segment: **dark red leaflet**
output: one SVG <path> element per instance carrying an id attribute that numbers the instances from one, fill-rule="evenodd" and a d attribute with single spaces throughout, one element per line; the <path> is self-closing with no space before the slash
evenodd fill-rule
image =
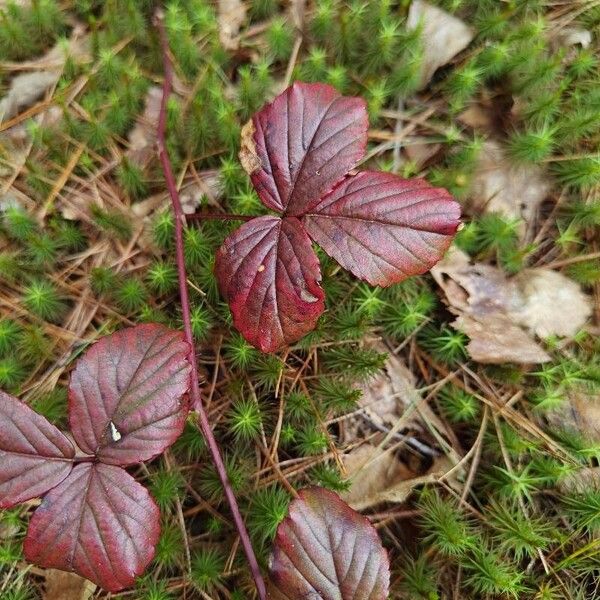
<path id="1" fill-rule="evenodd" d="M 99 463 L 80 463 L 65 480 L 48 493 L 32 517 L 24 544 L 25 558 L 41 566 L 76 572 L 108 591 L 114 592 L 132 585 L 152 559 L 160 531 L 159 510 L 146 489 L 138 483 L 123 468 Z"/>
<path id="2" fill-rule="evenodd" d="M 264 352 L 269 352 L 297 340 L 313 328 L 324 309 L 324 294 L 319 284 L 321 279 L 319 264 L 308 237 L 298 219 L 266 216 L 254 219 L 243 225 L 227 238 L 217 254 L 215 269 L 222 293 L 228 300 L 236 326 L 250 342 Z"/>
<path id="3" fill-rule="evenodd" d="M 452 241 L 460 222 L 460 206 L 445 189 L 432 187 L 422 179 L 407 180 L 388 173 L 367 171 L 346 178 L 303 217 L 303 222 L 311 238 L 343 267 L 373 285 L 387 286 L 413 275 L 424 273 L 439 261 Z"/>
<path id="4" fill-rule="evenodd" d="M 366 518 L 353 510 L 334 493 L 322 488 L 309 488 L 300 491 L 299 497 L 290 504 L 289 513 L 279 526 L 276 535 L 270 569 L 273 597 L 281 599 L 294 600 L 314 597 L 323 600 L 384 600 L 388 597 L 389 579 L 389 559 L 375 529 Z"/>
<path id="5" fill-rule="evenodd" d="M 156 324 L 146 324 L 121 330 L 98 341 L 81 358 L 72 374 L 69 390 L 69 421 L 77 444 L 87 453 L 94 454 L 104 462 L 109 464 L 126 465 L 148 460 L 157 455 L 174 442 L 183 429 L 187 412 L 185 395 L 189 388 L 190 365 L 187 359 L 189 348 L 181 333 Z"/>
<path id="6" fill-rule="evenodd" d="M 294 216 L 302 215 L 309 204 L 320 198 L 332 189 L 363 156 L 366 149 L 368 121 L 365 101 L 359 98 L 342 97 L 333 87 L 318 83 L 313 84 L 295 83 L 253 117 L 255 147 L 253 151 L 261 165 L 250 174 L 255 188 L 264 204 L 269 208 Z"/>
<path id="7" fill-rule="evenodd" d="M 61 482 L 70 473 L 75 450 L 69 440 L 53 425 L 26 405 L 10 395 L 0 391 L 0 508 L 5 508 L 43 494 Z"/>

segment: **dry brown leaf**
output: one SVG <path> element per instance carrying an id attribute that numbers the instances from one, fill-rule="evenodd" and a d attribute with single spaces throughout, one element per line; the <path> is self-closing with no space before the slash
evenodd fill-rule
<path id="1" fill-rule="evenodd" d="M 53 569 L 47 569 L 44 571 L 45 581 L 43 600 L 87 600 L 92 597 L 96 589 L 96 585 L 74 573 Z"/>
<path id="2" fill-rule="evenodd" d="M 56 45 L 39 59 L 21 64 L 21 68 L 25 68 L 29 70 L 13 77 L 8 93 L 0 101 L 0 122 L 6 121 L 30 106 L 44 95 L 58 80 L 65 61 L 68 56 L 76 59 L 80 62 L 89 59 L 88 46 L 88 39 L 82 36 L 82 26 L 75 26 L 66 48 L 61 44 Z"/>
<path id="3" fill-rule="evenodd" d="M 469 45 L 474 36 L 473 31 L 464 22 L 441 9 L 421 0 L 413 0 L 410 6 L 406 25 L 408 29 L 413 30 L 422 27 L 421 36 L 424 46 L 424 51 L 421 66 L 420 88 L 424 88 L 429 82 L 435 71 L 440 67 L 446 64 L 455 56 Z"/>
<path id="4" fill-rule="evenodd" d="M 488 140 L 484 144 L 479 157 L 472 180 L 471 189 L 471 198 L 472 206 L 476 211 L 495 212 L 511 219 L 522 219 L 521 234 L 525 232 L 526 225 L 532 222 L 540 204 L 546 197 L 550 188 L 547 175 L 542 168 L 535 165 L 513 164 L 506 158 L 500 146 L 496 141 Z"/>
<path id="5" fill-rule="evenodd" d="M 557 30 L 551 41 L 552 46 L 556 49 L 562 47 L 568 48 L 569 47 L 579 45 L 584 48 L 588 48 L 592 42 L 592 33 L 588 30 L 577 27 L 562 27 Z"/>
<path id="6" fill-rule="evenodd" d="M 372 346 L 377 352 L 388 353 L 384 368 L 373 378 L 361 386 L 362 395 L 358 405 L 363 408 L 364 415 L 372 422 L 378 426 L 392 426 L 404 412 L 407 407 L 419 397 L 414 385 L 414 376 L 398 357 L 391 352 L 385 345 L 379 343 Z"/>
<path id="7" fill-rule="evenodd" d="M 590 299 L 585 295 L 577 284 L 560 273 L 547 269 L 528 269 L 509 280 L 499 268 L 482 264 L 471 264 L 467 255 L 453 248 L 441 262 L 432 269 L 432 275 L 445 294 L 450 310 L 459 317 L 453 324 L 470 338 L 467 349 L 472 358 L 478 362 L 496 364 L 504 362 L 527 363 L 547 362 L 551 357 L 533 340 L 532 335 L 546 338 L 554 335 L 568 337 L 572 336 L 584 325 L 592 310 Z"/>
<path id="8" fill-rule="evenodd" d="M 568 431 L 580 434 L 586 439 L 593 443 L 600 442 L 600 394 L 587 393 L 583 391 L 570 391 L 567 395 L 564 405 L 557 409 L 552 411 L 546 415 L 550 425 L 559 430 Z"/>
<path id="9" fill-rule="evenodd" d="M 228 50 L 236 50 L 239 46 L 239 38 L 238 36 L 240 28 L 244 21 L 246 14 L 246 5 L 239 0 L 219 0 L 218 5 L 219 38 L 224 48 Z"/>
<path id="10" fill-rule="evenodd" d="M 384 502 L 392 502 L 398 504 L 405 502 L 417 486 L 436 482 L 442 476 L 451 469 L 452 465 L 448 458 L 444 456 L 434 460 L 432 465 L 428 472 L 421 475 L 417 475 L 401 462 L 390 452 L 382 451 L 369 443 L 356 449 L 344 457 L 344 463 L 351 479 L 351 486 L 349 490 L 342 494 L 342 498 L 356 510 L 361 511 Z"/>
<path id="11" fill-rule="evenodd" d="M 156 130 L 159 115 L 162 93 L 162 89 L 157 86 L 151 86 L 148 91 L 145 98 L 145 104 L 143 113 L 138 119 L 135 125 L 131 130 L 128 136 L 129 147 L 126 154 L 131 161 L 140 166 L 144 166 L 155 156 Z"/>
<path id="12" fill-rule="evenodd" d="M 570 337 L 576 334 L 585 324 L 592 312 L 592 304 L 590 299 L 581 289 L 577 283 L 557 271 L 542 268 L 524 270 L 513 279 L 524 299 L 523 304 L 517 315 L 519 321 L 538 336 L 542 338 L 547 338 L 551 336 Z"/>
<path id="13" fill-rule="evenodd" d="M 600 490 L 600 467 L 586 467 L 578 470 L 564 477 L 559 481 L 557 486 L 560 491 L 566 494 L 581 493 L 592 490 Z"/>
<path id="14" fill-rule="evenodd" d="M 344 464 L 351 482 L 350 489 L 341 495 L 344 500 L 357 510 L 361 510 L 371 505 L 370 503 L 383 492 L 397 485 L 401 482 L 415 478 L 416 474 L 413 472 L 392 453 L 383 451 L 370 444 L 364 444 L 343 457 Z M 368 463 L 368 468 L 362 468 Z"/>
<path id="15" fill-rule="evenodd" d="M 518 326 L 511 322 L 509 318 L 503 315 L 493 315 L 483 318 L 478 318 L 467 315 L 461 315 L 454 321 L 453 326 L 467 335 L 470 340 L 467 346 L 467 351 L 474 361 L 485 364 L 501 364 L 505 363 L 528 364 L 542 363 L 551 360 L 551 357 Z"/>

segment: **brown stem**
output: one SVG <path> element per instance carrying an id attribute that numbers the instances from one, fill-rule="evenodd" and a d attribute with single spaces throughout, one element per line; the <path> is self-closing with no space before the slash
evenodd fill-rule
<path id="1" fill-rule="evenodd" d="M 209 220 L 233 220 L 248 221 L 254 218 L 253 216 L 245 215 L 230 214 L 216 213 L 195 213 L 186 215 L 186 221 Z"/>
<path id="2" fill-rule="evenodd" d="M 191 399 L 198 416 L 199 427 L 206 441 L 214 464 L 222 484 L 250 569 L 260 600 L 266 600 L 266 588 L 244 523 L 217 444 L 201 399 L 198 377 L 196 356 L 191 325 L 189 296 L 187 286 L 187 276 L 184 258 L 183 228 L 185 219 L 165 142 L 166 118 L 166 104 L 171 92 L 173 72 L 169 52 L 168 42 L 161 13 L 156 14 L 155 22 L 159 33 L 164 66 L 164 78 L 157 133 L 158 154 L 161 162 L 175 218 L 175 245 L 181 305 L 185 337 L 190 347 L 191 377 Z"/>

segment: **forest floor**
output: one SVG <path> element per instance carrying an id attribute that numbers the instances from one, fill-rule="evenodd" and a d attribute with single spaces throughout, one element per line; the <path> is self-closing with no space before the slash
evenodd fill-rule
<path id="1" fill-rule="evenodd" d="M 238 223 L 200 219 L 186 229 L 185 247 L 203 397 L 262 567 L 268 563 L 270 543 L 294 490 L 316 483 L 332 489 L 373 522 L 391 556 L 391 599 L 483 599 L 590 600 L 600 597 L 600 87 L 599 65 L 600 3 L 596 0 L 382 0 L 378 1 L 168 0 L 163 10 L 175 71 L 174 93 L 168 105 L 168 145 L 186 213 L 266 213 L 238 159 L 241 126 L 261 107 L 295 80 L 324 82 L 367 101 L 370 124 L 366 166 L 446 187 L 462 204 L 464 225 L 447 255 L 430 273 L 381 290 L 361 283 L 320 252 L 327 307 L 315 331 L 281 353 L 263 355 L 236 333 L 212 272 L 216 249 Z M 170 204 L 155 148 L 163 68 L 150 0 L 0 0 L 0 388 L 22 399 L 59 426 L 66 425 L 66 385 L 74 361 L 96 338 L 139 321 L 181 326 Z M 37 500 L 0 512 L 0 600 L 113 598 L 236 600 L 255 597 L 230 514 L 200 433 L 190 421 L 180 439 L 159 459 L 131 471 L 148 486 L 161 508 L 162 532 L 155 559 L 134 590 L 109 595 L 75 575 L 42 569 L 24 562 L 21 542 Z"/>

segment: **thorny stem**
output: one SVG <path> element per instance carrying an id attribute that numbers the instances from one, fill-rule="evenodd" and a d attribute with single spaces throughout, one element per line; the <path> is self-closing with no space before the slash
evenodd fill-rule
<path id="1" fill-rule="evenodd" d="M 175 244 L 181 306 L 185 337 L 190 347 L 191 379 L 191 395 L 193 406 L 197 413 L 200 428 L 205 439 L 223 487 L 255 584 L 260 600 L 266 600 L 266 591 L 265 584 L 233 491 L 227 475 L 226 469 L 201 400 L 196 357 L 191 326 L 189 294 L 187 288 L 187 277 L 184 258 L 183 229 L 185 221 L 165 141 L 166 119 L 166 105 L 171 92 L 173 72 L 169 52 L 168 42 L 161 13 L 157 11 L 155 23 L 159 33 L 164 67 L 164 78 L 157 133 L 158 154 L 161 162 L 175 218 Z"/>

